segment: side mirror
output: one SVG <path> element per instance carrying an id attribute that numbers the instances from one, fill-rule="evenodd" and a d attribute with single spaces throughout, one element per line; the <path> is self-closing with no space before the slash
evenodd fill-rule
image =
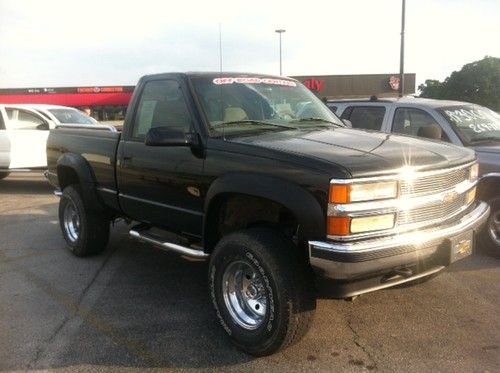
<path id="1" fill-rule="evenodd" d="M 346 126 L 348 128 L 353 128 L 352 123 L 350 120 L 346 119 L 342 119 L 342 121 Z"/>
<path id="2" fill-rule="evenodd" d="M 186 134 L 181 131 L 167 127 L 154 127 L 149 130 L 146 135 L 145 140 L 145 145 L 150 146 L 189 146 L 193 144 L 193 136 L 190 134 Z"/>
<path id="3" fill-rule="evenodd" d="M 38 130 L 49 130 L 50 128 L 49 124 L 45 122 L 43 122 L 36 126 L 37 131 Z"/>

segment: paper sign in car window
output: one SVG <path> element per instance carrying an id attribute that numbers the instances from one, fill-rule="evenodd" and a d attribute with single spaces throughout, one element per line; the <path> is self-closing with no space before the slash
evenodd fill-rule
<path id="1" fill-rule="evenodd" d="M 261 84 L 278 85 L 285 86 L 296 87 L 297 84 L 293 81 L 288 80 L 284 79 L 268 78 L 246 77 L 222 77 L 213 79 L 213 83 L 217 85 L 223 85 L 236 83 L 239 84 Z"/>

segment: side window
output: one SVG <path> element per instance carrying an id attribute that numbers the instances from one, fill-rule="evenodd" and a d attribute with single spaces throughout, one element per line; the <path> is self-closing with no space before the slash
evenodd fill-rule
<path id="1" fill-rule="evenodd" d="M 347 119 L 351 121 L 353 128 L 358 128 L 374 130 L 381 130 L 382 124 L 386 110 L 384 106 L 350 106 L 352 107 L 347 107 L 342 116 L 343 119 Z"/>
<path id="2" fill-rule="evenodd" d="M 327 105 L 330 110 L 334 113 L 336 113 L 338 107 L 334 105 Z"/>
<path id="3" fill-rule="evenodd" d="M 6 109 L 10 121 L 7 125 L 7 129 L 28 130 L 43 130 L 48 129 L 48 126 L 44 120 L 39 116 L 27 111 L 15 109 Z M 17 112 L 17 118 L 13 119 L 15 117 L 14 112 Z"/>
<path id="4" fill-rule="evenodd" d="M 143 90 L 138 106 L 135 118 L 132 137 L 140 139 L 144 138 L 149 129 L 155 127 L 167 127 L 184 132 L 189 132 L 191 127 L 191 119 L 186 102 L 179 85 L 177 81 L 171 80 L 156 80 L 147 82 Z"/>
<path id="5" fill-rule="evenodd" d="M 412 108 L 397 108 L 393 119 L 392 132 L 421 137 L 436 139 L 445 141 L 449 141 L 448 138 L 434 118 L 428 113 L 420 109 Z"/>

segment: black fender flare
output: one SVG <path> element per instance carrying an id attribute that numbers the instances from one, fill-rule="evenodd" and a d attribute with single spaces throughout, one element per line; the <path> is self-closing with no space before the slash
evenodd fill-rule
<path id="1" fill-rule="evenodd" d="M 64 185 L 63 180 L 60 174 L 60 171 L 62 167 L 71 169 L 76 174 L 78 181 L 78 185 L 80 186 L 82 193 L 82 198 L 84 201 L 86 207 L 91 210 L 96 210 L 101 211 L 105 209 L 97 193 L 97 183 L 92 168 L 86 159 L 81 155 L 73 153 L 63 153 L 58 159 L 56 165 L 57 169 L 58 181 L 61 190 L 68 184 Z"/>
<path id="2" fill-rule="evenodd" d="M 214 243 L 207 236 L 209 231 L 208 226 L 211 222 L 213 215 L 213 209 L 219 196 L 229 194 L 241 194 L 264 198 L 283 205 L 291 211 L 299 223 L 300 227 L 301 236 L 308 240 L 320 239 L 325 237 L 326 232 L 325 219 L 324 213 L 317 199 L 307 190 L 293 182 L 271 176 L 249 173 L 230 173 L 222 176 L 215 180 L 209 188 L 206 195 L 204 208 L 203 235 L 205 245 L 209 245 L 205 249 L 209 251 Z"/>
<path id="3" fill-rule="evenodd" d="M 478 181 L 478 192 L 477 197 L 482 200 L 487 201 L 486 202 L 494 198 L 500 198 L 500 172 L 496 172 L 492 173 L 483 174 Z"/>

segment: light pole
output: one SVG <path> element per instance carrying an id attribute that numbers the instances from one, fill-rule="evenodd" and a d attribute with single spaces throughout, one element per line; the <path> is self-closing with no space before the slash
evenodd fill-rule
<path id="1" fill-rule="evenodd" d="M 402 97 L 404 94 L 404 46 L 405 22 L 405 0 L 402 0 L 402 6 L 401 27 L 401 34 L 400 55 L 400 76 L 399 93 L 399 97 Z"/>
<path id="2" fill-rule="evenodd" d="M 286 32 L 286 30 L 284 29 L 278 29 L 274 31 L 279 34 L 279 52 L 280 70 L 280 77 L 282 74 L 282 33 Z"/>

